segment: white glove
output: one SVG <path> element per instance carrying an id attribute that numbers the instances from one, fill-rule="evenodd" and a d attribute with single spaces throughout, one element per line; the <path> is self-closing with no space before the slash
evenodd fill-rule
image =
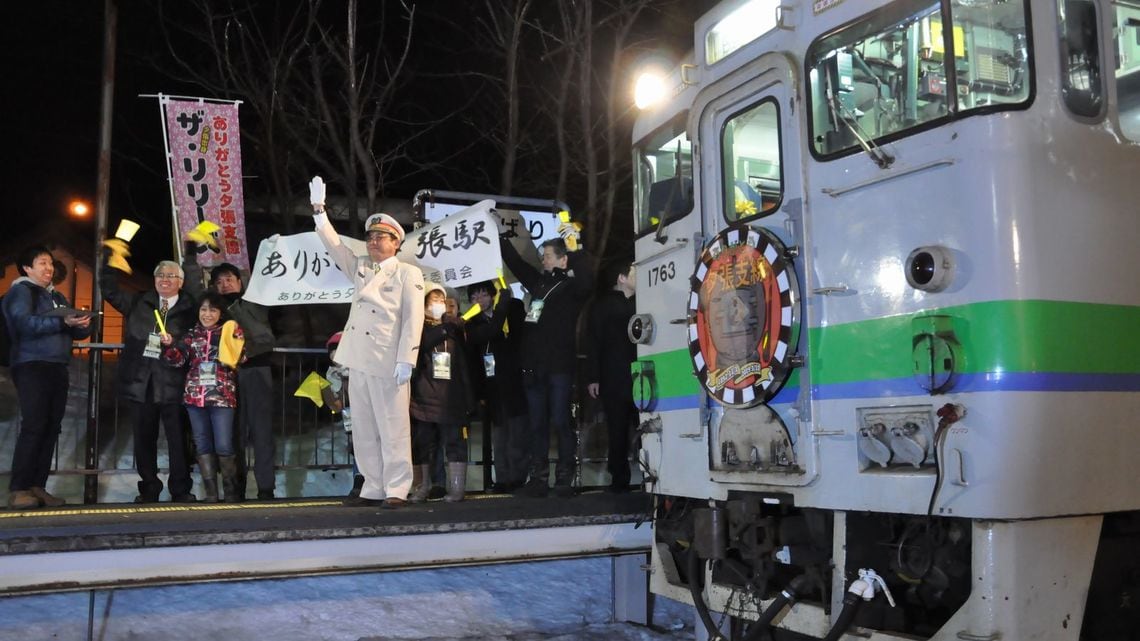
<path id="1" fill-rule="evenodd" d="M 324 206 L 326 190 L 325 185 L 320 176 L 314 176 L 309 184 L 310 196 L 310 202 L 315 208 Z"/>
<path id="2" fill-rule="evenodd" d="M 394 374 L 398 385 L 403 385 L 409 382 L 412 375 L 413 366 L 409 363 L 399 362 L 396 365 Z"/>

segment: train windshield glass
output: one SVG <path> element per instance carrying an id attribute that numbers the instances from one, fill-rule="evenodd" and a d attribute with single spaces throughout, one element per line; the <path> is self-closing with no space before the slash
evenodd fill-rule
<path id="1" fill-rule="evenodd" d="M 637 168 L 636 195 L 637 233 L 641 234 L 653 229 L 662 223 L 678 219 L 693 210 L 692 149 L 685 128 L 687 113 L 685 111 L 634 148 L 634 161 Z"/>
<path id="2" fill-rule="evenodd" d="M 728 221 L 733 222 L 772 212 L 778 207 L 782 196 L 782 184 L 778 109 L 775 101 L 768 99 L 732 117 L 725 124 L 722 134 L 725 215 Z"/>
<path id="3" fill-rule="evenodd" d="M 903 0 L 814 42 L 808 52 L 813 150 L 817 156 L 825 157 L 859 148 L 859 140 L 892 140 L 957 114 L 1023 106 L 1032 98 L 1026 3 L 1022 2 L 988 2 L 976 0 L 952 0 L 947 6 L 928 0 Z M 944 13 L 950 14 L 950 28 L 944 27 Z"/>
<path id="4" fill-rule="evenodd" d="M 1116 38 L 1115 42 L 1117 53 L 1115 74 L 1117 89 L 1118 114 L 1122 131 L 1125 136 L 1134 141 L 1140 140 L 1140 2 L 1117 2 L 1115 8 L 1116 12 L 1114 17 Z"/>

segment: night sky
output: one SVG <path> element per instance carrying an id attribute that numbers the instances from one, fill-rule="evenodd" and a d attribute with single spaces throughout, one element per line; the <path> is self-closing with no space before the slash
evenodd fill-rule
<path id="1" fill-rule="evenodd" d="M 4 189 L 7 213 L 2 224 L 7 234 L 25 229 L 32 223 L 66 218 L 66 204 L 75 197 L 95 201 L 103 40 L 104 4 L 99 0 L 39 0 L 6 4 L 6 97 L 2 111 L 10 150 L 14 151 Z M 137 96 L 156 93 L 202 95 L 172 73 L 159 70 L 170 65 L 152 0 L 119 0 L 109 226 L 126 217 L 141 222 L 150 250 L 168 251 L 170 209 L 157 100 Z M 679 3 L 669 15 L 655 17 L 646 40 L 659 37 L 664 46 L 675 53 L 692 46 L 691 20 L 716 3 L 709 0 Z M 451 175 L 469 176 L 463 186 L 442 185 L 444 172 L 422 174 L 406 181 L 394 180 L 385 191 L 388 197 L 409 198 L 420 187 L 484 190 L 494 186 L 474 184 L 480 175 L 473 157 L 459 157 Z M 448 55 L 446 51 L 462 51 L 463 44 L 455 44 L 455 29 L 445 36 L 453 41 L 445 44 L 431 41 L 431 33 L 443 34 L 446 30 L 424 28 L 416 42 L 418 62 L 439 69 L 457 68 L 469 62 L 461 55 Z M 438 82 L 423 81 L 421 94 L 413 84 L 408 101 L 428 101 L 446 93 Z M 419 3 L 431 10 L 479 5 L 440 0 Z M 92 222 L 69 222 L 84 233 L 93 233 Z M 247 175 L 247 199 L 259 190 Z M 445 154 L 450 151 L 438 144 L 436 153 Z"/>

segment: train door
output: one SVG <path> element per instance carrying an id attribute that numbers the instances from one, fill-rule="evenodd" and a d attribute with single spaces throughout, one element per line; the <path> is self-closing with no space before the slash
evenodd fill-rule
<path id="1" fill-rule="evenodd" d="M 800 123 L 801 103 L 795 92 L 797 72 L 788 56 L 770 52 L 704 89 L 693 106 L 698 118 L 701 186 L 700 205 L 707 236 L 690 282 L 688 333 L 693 370 L 705 393 L 714 400 L 709 421 L 708 458 L 711 480 L 724 483 L 806 485 L 815 473 L 814 448 L 809 446 L 810 400 L 807 371 L 801 355 L 801 305 L 799 248 L 804 245 Z"/>
<path id="2" fill-rule="evenodd" d="M 637 238 L 635 242 L 638 314 L 630 328 L 630 337 L 638 343 L 638 360 L 633 364 L 634 398 L 641 413 L 642 433 L 639 461 L 646 478 L 648 488 L 658 493 L 707 495 L 708 476 L 702 468 L 687 463 L 702 454 L 707 401 L 694 381 L 688 361 L 684 303 L 688 294 L 688 282 L 703 233 L 694 202 L 697 186 L 689 113 L 692 96 L 682 93 L 634 145 Z M 675 472 L 670 476 L 659 474 L 666 469 Z"/>

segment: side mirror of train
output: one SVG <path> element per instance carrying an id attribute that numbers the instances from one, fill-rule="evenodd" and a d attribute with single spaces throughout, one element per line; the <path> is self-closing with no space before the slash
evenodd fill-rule
<path id="1" fill-rule="evenodd" d="M 911 251 L 905 262 L 905 274 L 908 284 L 915 289 L 930 292 L 938 292 L 947 288 L 954 281 L 955 271 L 955 263 L 953 253 L 949 249 L 939 246 L 922 246 Z"/>

